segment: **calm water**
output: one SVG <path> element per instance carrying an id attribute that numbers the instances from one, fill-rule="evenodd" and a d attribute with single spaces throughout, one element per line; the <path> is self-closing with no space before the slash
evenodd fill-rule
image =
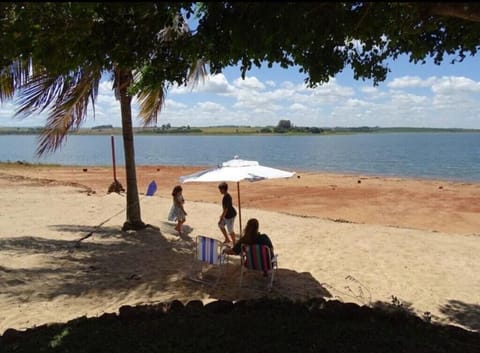
<path id="1" fill-rule="evenodd" d="M 259 161 L 263 165 L 295 171 L 311 171 L 357 173 L 376 175 L 430 178 L 480 182 L 480 134 L 474 133 L 387 133 L 323 136 L 135 136 L 136 165 L 175 165 L 214 166 L 237 155 L 242 159 Z M 112 165 L 111 136 L 69 136 L 67 142 L 59 151 L 38 159 L 34 156 L 38 137 L 27 135 L 0 136 L 0 161 L 39 163 L 55 163 L 69 165 Z M 115 146 L 116 162 L 118 166 L 124 165 L 122 136 L 115 136 Z"/>

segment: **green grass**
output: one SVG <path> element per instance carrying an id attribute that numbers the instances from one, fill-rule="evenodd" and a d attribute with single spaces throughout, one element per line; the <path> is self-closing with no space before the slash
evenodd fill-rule
<path id="1" fill-rule="evenodd" d="M 182 126 L 180 127 L 174 127 L 164 130 L 160 127 L 141 128 L 137 127 L 133 128 L 134 133 L 145 135 L 186 135 L 256 135 L 260 134 L 273 135 L 316 135 L 320 136 L 325 135 L 330 135 L 364 133 L 397 133 L 402 132 L 406 133 L 427 132 L 446 132 L 450 133 L 455 132 L 464 132 L 479 133 L 480 129 L 465 129 L 447 128 L 443 129 L 435 128 L 422 128 L 400 127 L 387 128 L 371 127 L 346 127 L 324 128 L 322 132 L 318 133 L 313 133 L 302 129 L 302 127 L 295 127 L 282 133 L 271 132 L 267 133 L 262 132 L 262 129 L 274 130 L 275 126 L 222 126 L 190 127 Z M 82 128 L 77 131 L 73 131 L 68 134 L 87 135 L 121 135 L 123 130 L 119 127 L 105 127 L 103 128 Z M 17 135 L 22 134 L 35 135 L 40 133 L 42 129 L 38 127 L 0 127 L 0 135 Z"/>

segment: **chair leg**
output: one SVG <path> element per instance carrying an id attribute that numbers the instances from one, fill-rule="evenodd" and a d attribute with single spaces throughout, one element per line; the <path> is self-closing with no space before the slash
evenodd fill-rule
<path id="1" fill-rule="evenodd" d="M 276 259 L 272 263 L 271 273 L 270 276 L 269 289 L 270 291 L 273 287 L 274 280 L 275 274 L 275 272 L 278 267 Z"/>
<path id="2" fill-rule="evenodd" d="M 273 287 L 274 277 L 275 272 L 273 268 L 271 270 L 270 276 L 270 280 L 268 286 L 268 288 L 270 291 Z"/>
<path id="3" fill-rule="evenodd" d="M 220 254 L 219 257 L 219 275 L 218 275 L 214 285 L 215 287 L 219 282 L 220 278 L 224 276 L 226 274 L 228 262 L 228 255 L 222 254 Z"/>

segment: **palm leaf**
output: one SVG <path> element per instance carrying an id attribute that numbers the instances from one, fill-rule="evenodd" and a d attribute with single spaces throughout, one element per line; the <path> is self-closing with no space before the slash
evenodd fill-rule
<path id="1" fill-rule="evenodd" d="M 160 78 L 154 83 L 150 80 L 146 80 L 150 83 L 143 87 L 137 95 L 137 99 L 140 106 L 139 118 L 143 121 L 144 126 L 151 126 L 156 124 L 158 119 L 158 115 L 165 103 L 167 91 L 167 87 L 164 81 Z M 174 18 L 172 24 L 162 29 L 158 35 L 160 41 L 165 44 L 174 41 L 180 37 L 191 35 L 190 30 L 186 21 L 179 13 Z M 188 83 L 195 87 L 200 79 L 204 79 L 207 75 L 204 61 L 200 59 L 191 64 L 187 79 Z M 148 67 L 135 73 L 134 78 L 135 83 L 142 82 L 145 76 L 151 74 L 151 72 Z"/>
<path id="2" fill-rule="evenodd" d="M 98 92 L 98 88 L 101 76 L 101 70 L 90 67 L 84 69 L 80 69 L 65 75 L 50 75 L 44 72 L 33 75 L 21 89 L 22 92 L 19 101 L 20 107 L 16 113 L 17 116 L 27 116 L 36 113 L 40 113 L 48 109 L 49 111 L 45 126 L 41 133 L 39 142 L 36 153 L 39 156 L 47 152 L 55 151 L 66 140 L 67 132 L 74 128 L 78 128 L 86 117 L 89 102 L 91 101 L 93 108 Z"/>
<path id="3" fill-rule="evenodd" d="M 3 68 L 0 72 L 0 102 L 11 99 L 14 95 L 17 88 L 24 84 L 28 79 L 31 69 L 28 60 L 17 59 L 10 64 Z"/>
<path id="4" fill-rule="evenodd" d="M 148 126 L 155 125 L 157 122 L 158 114 L 163 106 L 165 102 L 166 93 L 166 89 L 164 85 L 158 85 L 160 86 L 147 88 L 138 93 L 137 98 L 140 108 L 139 117 L 142 119 L 144 126 Z"/>
<path id="5" fill-rule="evenodd" d="M 188 75 L 188 81 L 192 88 L 197 86 L 197 84 L 201 79 L 204 84 L 205 77 L 209 74 L 207 74 L 206 64 L 204 60 L 202 59 L 198 59 L 191 67 L 191 68 Z"/>

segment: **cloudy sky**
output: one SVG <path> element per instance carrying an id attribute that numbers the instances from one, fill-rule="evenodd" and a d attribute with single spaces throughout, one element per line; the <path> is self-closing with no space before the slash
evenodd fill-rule
<path id="1" fill-rule="evenodd" d="M 222 74 L 209 77 L 194 88 L 173 87 L 168 90 L 166 103 L 160 115 L 157 125 L 186 126 L 196 127 L 226 125 L 239 125 L 262 126 L 277 125 L 279 120 L 289 119 L 295 126 L 342 127 L 370 126 L 393 127 L 480 128 L 480 55 L 452 65 L 447 60 L 439 66 L 429 63 L 423 65 L 410 63 L 405 58 L 389 63 L 391 71 L 386 81 L 374 88 L 372 81 L 354 81 L 352 72 L 348 69 L 330 80 L 330 82 L 314 89 L 307 88 L 304 82 L 305 75 L 298 73 L 298 69 L 264 68 L 250 71 L 245 80 L 241 80 L 239 68 L 229 68 Z M 101 85 L 95 108 L 95 117 L 91 113 L 82 128 L 108 124 L 118 127 L 121 123 L 119 102 L 115 100 L 111 89 L 112 83 L 106 76 Z M 42 126 L 46 116 L 35 116 L 23 119 L 12 119 L 16 107 L 14 100 L 0 105 L 0 126 Z M 136 116 L 137 108 L 134 103 L 134 126 L 142 126 Z"/>

